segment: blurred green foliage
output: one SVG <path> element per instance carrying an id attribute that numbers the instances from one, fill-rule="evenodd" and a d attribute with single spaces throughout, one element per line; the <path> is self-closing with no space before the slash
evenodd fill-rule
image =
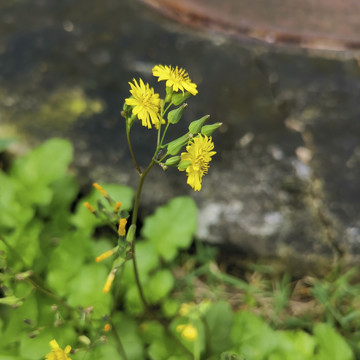
<path id="1" fill-rule="evenodd" d="M 290 294 L 290 279 L 286 276 L 278 283 L 275 290 L 269 293 L 265 286 L 255 285 L 222 273 L 214 267 L 213 252 L 200 244 L 196 255 L 183 254 L 193 243 L 197 222 L 197 207 L 190 197 L 176 197 L 144 220 L 136 250 L 139 274 L 146 298 L 157 317 L 150 316 L 144 309 L 136 287 L 131 262 L 127 262 L 117 276 L 111 292 L 106 294 L 101 291 L 111 267 L 110 259 L 95 264 L 94 257 L 116 246 L 116 237 L 103 230 L 107 222 L 95 216 L 83 206 L 83 202 L 97 203 L 103 197 L 94 190 L 80 199 L 78 182 L 68 170 L 74 152 L 69 142 L 61 139 L 51 139 L 23 157 L 16 158 L 7 172 L 0 171 L 0 360 L 42 360 L 50 350 L 49 341 L 55 338 L 62 348 L 69 344 L 73 348 L 72 359 L 179 360 L 197 359 L 288 360 L 354 360 L 353 350 L 359 348 L 357 311 L 353 301 L 360 295 L 359 287 L 350 285 L 350 275 L 313 283 L 313 299 L 323 306 L 323 322 L 306 322 L 306 330 L 285 328 L 286 321 L 279 321 L 283 310 L 288 306 Z M 134 193 L 131 188 L 112 184 L 102 184 L 112 198 L 122 202 L 124 210 L 131 211 Z M 217 293 L 224 284 L 241 293 L 243 310 L 235 311 L 226 297 Z M 272 299 L 272 315 L 268 318 L 270 325 L 261 317 L 252 312 L 266 295 Z M 194 280 L 201 279 L 214 289 L 212 301 L 195 295 Z M 186 337 L 178 329 L 189 324 L 197 331 L 193 338 Z M 6 148 L 8 142 L 2 141 L 0 151 Z M 111 331 L 104 330 L 104 324 L 110 324 Z M 346 341 L 336 329 L 346 335 Z M 184 265 L 188 270 L 182 273 Z"/>

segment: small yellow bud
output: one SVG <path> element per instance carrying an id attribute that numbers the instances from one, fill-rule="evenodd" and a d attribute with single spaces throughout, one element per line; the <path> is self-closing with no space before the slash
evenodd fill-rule
<path id="1" fill-rule="evenodd" d="M 116 271 L 112 270 L 109 274 L 105 283 L 103 290 L 104 293 L 108 293 L 109 292 L 113 282 L 115 278 L 115 275 Z"/>
<path id="2" fill-rule="evenodd" d="M 102 187 L 96 182 L 94 182 L 93 185 L 94 188 L 99 191 L 102 196 L 107 197 L 108 195 L 105 189 Z"/>
<path id="3" fill-rule="evenodd" d="M 114 206 L 113 209 L 115 213 L 121 208 L 122 204 L 122 202 L 118 201 L 117 201 Z"/>
<path id="4" fill-rule="evenodd" d="M 119 223 L 118 232 L 119 236 L 125 236 L 126 233 L 125 228 L 125 227 L 127 223 L 127 219 L 123 218 L 121 218 Z"/>
<path id="5" fill-rule="evenodd" d="M 112 326 L 108 323 L 104 325 L 104 331 L 106 332 L 110 331 L 111 327 Z"/>
<path id="6" fill-rule="evenodd" d="M 117 251 L 117 247 L 114 248 L 103 253 L 95 258 L 95 261 L 98 262 L 99 262 L 111 256 Z"/>
<path id="7" fill-rule="evenodd" d="M 190 324 L 185 324 L 187 325 L 181 324 L 183 325 L 179 325 L 176 327 L 176 331 L 180 332 L 182 337 L 187 340 L 192 341 L 196 340 L 198 335 L 198 331 L 197 330 L 194 326 Z"/>
<path id="8" fill-rule="evenodd" d="M 83 204 L 85 208 L 86 207 L 90 212 L 94 213 L 95 212 L 95 208 L 88 202 L 84 202 Z"/>

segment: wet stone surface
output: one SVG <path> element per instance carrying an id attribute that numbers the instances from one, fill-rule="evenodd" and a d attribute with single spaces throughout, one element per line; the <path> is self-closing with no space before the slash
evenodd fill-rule
<path id="1" fill-rule="evenodd" d="M 360 254 L 360 107 L 360 69 L 357 61 L 349 53 L 344 56 L 316 56 L 303 50 L 296 51 L 233 41 L 214 33 L 195 31 L 169 21 L 137 2 L 129 0 L 108 0 L 100 3 L 94 0 L 64 1 L 3 0 L 0 5 L 0 117 L 0 133 L 2 137 L 15 136 L 21 140 L 13 150 L 18 152 L 53 136 L 68 137 L 75 146 L 74 170 L 85 188 L 93 181 L 114 182 L 136 186 L 137 174 L 132 165 L 126 145 L 123 119 L 120 115 L 123 99 L 129 95 L 128 81 L 139 76 L 154 84 L 150 69 L 156 64 L 173 64 L 186 68 L 194 82 L 198 84 L 199 94 L 188 101 L 189 106 L 178 129 L 186 131 L 189 122 L 210 113 L 212 122 L 221 121 L 225 124 L 214 137 L 217 153 L 203 182 L 203 191 L 195 193 L 186 184 L 185 174 L 171 168 L 166 174 L 159 167 L 151 173 L 144 189 L 141 217 L 174 196 L 188 194 L 194 197 L 200 209 L 198 238 L 230 251 L 232 259 L 276 259 L 275 263 L 298 273 L 323 270 L 342 257 L 351 263 L 358 261 Z M 148 161 L 156 135 L 139 125 L 132 130 L 135 151 L 144 167 Z"/>

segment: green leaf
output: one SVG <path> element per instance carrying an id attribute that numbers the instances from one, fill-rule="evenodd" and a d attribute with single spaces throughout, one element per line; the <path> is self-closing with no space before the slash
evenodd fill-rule
<path id="1" fill-rule="evenodd" d="M 238 350 L 238 353 L 249 359 L 266 359 L 278 346 L 278 341 L 275 333 L 262 319 L 251 313 L 240 311 L 234 315 L 234 323 L 231 332 L 231 339 Z"/>
<path id="2" fill-rule="evenodd" d="M 53 327 L 49 327 L 40 332 L 36 337 L 30 338 L 26 332 L 21 335 L 20 346 L 20 354 L 23 359 L 29 360 L 33 360 L 44 359 L 46 354 L 48 354 L 51 350 L 49 342 L 54 339 L 58 342 L 59 346 L 63 349 L 68 345 L 74 343 L 76 338 L 76 334 L 72 326 L 62 326 L 61 328 Z"/>
<path id="3" fill-rule="evenodd" d="M 30 221 L 33 217 L 34 211 L 30 206 L 26 206 L 21 200 L 18 195 L 19 189 L 21 186 L 17 180 L 7 175 L 0 170 L 0 233 L 4 234 L 11 229 L 16 228 L 22 227 Z"/>
<path id="4" fill-rule="evenodd" d="M 29 183 L 33 184 L 37 182 L 46 185 L 50 184 L 57 179 L 61 177 L 65 174 L 70 163 L 73 157 L 73 149 L 71 144 L 68 140 L 60 139 L 51 139 L 36 148 L 26 155 L 17 159 L 11 169 L 11 175 L 19 179 L 24 183 Z"/>
<path id="5" fill-rule="evenodd" d="M 329 325 L 324 323 L 320 323 L 315 325 L 314 329 L 314 333 L 315 337 L 318 342 L 319 346 L 318 352 L 315 360 L 354 360 L 354 355 L 351 349 L 344 339 Z"/>
<path id="6" fill-rule="evenodd" d="M 4 249 L 8 254 L 9 259 L 13 262 L 12 271 L 20 271 L 24 265 L 19 261 L 18 256 L 20 256 L 23 261 L 27 266 L 31 268 L 35 259 L 37 256 L 40 249 L 39 238 L 41 232 L 43 227 L 43 223 L 37 219 L 35 219 L 24 227 L 17 228 L 14 232 L 6 237 L 6 240 L 13 249 L 15 249 L 16 253 L 12 251 L 5 247 Z M 1 243 L 0 242 L 0 250 L 4 244 Z M 17 257 L 16 252 L 18 255 Z"/>
<path id="7" fill-rule="evenodd" d="M 232 328 L 234 315 L 232 310 L 230 306 L 227 302 L 221 301 L 222 302 L 212 303 L 205 316 L 205 320 L 207 325 L 208 335 L 208 342 L 210 349 L 211 354 L 219 354 L 224 351 L 232 347 L 232 343 L 230 339 L 231 330 Z"/>
<path id="8" fill-rule="evenodd" d="M 164 269 L 156 272 L 150 279 L 145 288 L 146 292 L 146 298 L 152 303 L 156 303 L 158 302 L 169 294 L 173 287 L 175 282 L 174 278 L 172 274 L 169 270 Z"/>
<path id="9" fill-rule="evenodd" d="M 60 240 L 59 245 L 54 249 L 49 257 L 49 263 L 48 268 L 47 281 L 51 288 L 56 289 L 57 293 L 62 296 L 69 294 L 70 293 L 69 282 L 77 276 L 83 266 L 85 258 L 89 252 L 90 248 L 90 243 L 87 235 L 77 230 L 77 232 L 66 234 Z"/>
<path id="10" fill-rule="evenodd" d="M 69 305 L 76 307 L 80 306 L 84 308 L 91 306 L 93 307 L 93 311 L 94 317 L 98 317 L 109 314 L 112 302 L 112 297 L 110 293 L 106 294 L 102 291 L 104 285 L 108 274 L 108 270 L 102 263 L 95 263 L 97 264 L 84 265 L 74 278 L 69 284 L 69 292 L 68 301 Z"/>
<path id="11" fill-rule="evenodd" d="M 117 312 L 112 318 L 112 322 L 120 338 L 126 354 L 128 360 L 132 360 L 145 359 L 144 355 L 143 344 L 140 337 L 139 332 L 139 326 L 137 322 L 133 318 L 128 316 L 121 312 Z"/>
<path id="12" fill-rule="evenodd" d="M 179 250 L 188 248 L 190 245 L 197 227 L 197 208 L 195 202 L 189 197 L 179 197 L 172 200 L 166 205 L 159 208 L 157 210 L 153 215 L 146 218 L 142 230 L 142 235 L 154 244 L 157 252 L 165 261 L 170 262 L 175 258 Z"/>
<path id="13" fill-rule="evenodd" d="M 148 241 L 142 241 L 136 244 L 136 254 L 138 270 L 139 276 L 142 281 L 147 281 L 149 273 L 153 270 L 158 267 L 160 262 L 154 244 Z M 133 285 L 135 281 L 133 270 L 133 265 L 131 261 L 128 261 L 124 266 L 124 272 L 122 280 L 124 286 L 129 285 Z"/>

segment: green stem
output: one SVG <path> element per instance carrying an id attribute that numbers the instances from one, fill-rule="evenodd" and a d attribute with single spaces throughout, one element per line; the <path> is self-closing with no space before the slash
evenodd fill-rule
<path id="1" fill-rule="evenodd" d="M 131 224 L 136 226 L 137 219 L 141 194 L 142 189 L 144 181 L 148 173 L 155 163 L 153 159 L 150 164 L 140 176 L 140 178 L 135 198 L 134 204 Z M 146 310 L 150 308 L 149 307 L 145 298 L 141 284 L 138 271 L 137 262 L 135 254 L 135 237 L 131 244 L 131 251 L 133 255 L 132 258 L 135 280 L 141 300 Z"/>
<path id="2" fill-rule="evenodd" d="M 126 133 L 129 150 L 133 161 L 136 169 L 140 176 L 142 173 L 142 172 L 138 163 L 136 159 L 135 155 L 133 151 L 131 142 L 130 137 L 130 127 L 128 124 L 128 119 L 126 119 L 127 123 L 126 128 Z"/>
<path id="3" fill-rule="evenodd" d="M 25 280 L 28 283 L 34 288 L 48 296 L 53 298 L 54 299 L 63 306 L 69 310 L 74 311 L 75 309 L 73 308 L 51 291 L 45 288 L 44 284 L 39 285 L 43 281 L 35 274 L 31 275 L 35 280 L 31 279 L 30 277 Z M 0 235 L 0 239 L 6 246 L 14 255 L 25 268 L 29 266 L 25 263 L 25 262 L 21 256 L 7 241 L 4 237 Z"/>
<path id="4" fill-rule="evenodd" d="M 127 357 L 123 346 L 118 333 L 115 328 L 113 323 L 111 322 L 110 321 L 112 333 L 114 337 L 117 344 L 117 347 L 120 354 L 123 359 L 123 360 L 127 360 Z"/>

